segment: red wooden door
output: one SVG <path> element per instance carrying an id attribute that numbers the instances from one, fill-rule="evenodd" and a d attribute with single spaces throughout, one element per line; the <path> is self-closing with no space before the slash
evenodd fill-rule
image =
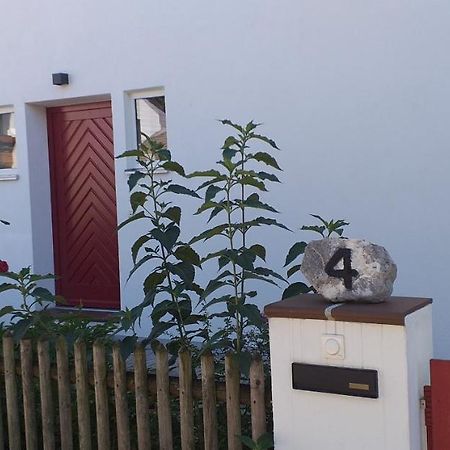
<path id="1" fill-rule="evenodd" d="M 53 232 L 57 295 L 63 295 L 67 304 L 95 308 L 120 309 L 120 303 L 117 222 L 111 102 L 102 102 L 65 107 L 49 108 L 47 112 L 50 160 L 50 169 L 52 196 Z"/>

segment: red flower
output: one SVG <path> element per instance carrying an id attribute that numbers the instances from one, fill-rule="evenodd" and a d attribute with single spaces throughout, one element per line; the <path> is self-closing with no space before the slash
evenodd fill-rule
<path id="1" fill-rule="evenodd" d="M 9 271 L 9 267 L 7 262 L 2 260 L 0 260 L 0 273 L 4 273 Z"/>

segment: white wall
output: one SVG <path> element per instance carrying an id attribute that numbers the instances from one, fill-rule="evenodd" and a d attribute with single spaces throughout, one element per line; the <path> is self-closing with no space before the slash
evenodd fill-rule
<path id="1" fill-rule="evenodd" d="M 450 126 L 450 56 L 447 45 L 450 39 L 450 2 L 443 0 L 320 1 L 316 0 L 231 0 L 224 2 L 205 0 L 172 1 L 138 0 L 127 3 L 117 0 L 76 1 L 32 0 L 25 2 L 1 2 L 2 40 L 7 43 L 1 53 L 0 105 L 16 105 L 19 181 L 0 182 L 0 217 L 8 218 L 14 225 L 0 237 L 0 258 L 8 257 L 14 267 L 28 264 L 39 256 L 51 266 L 48 235 L 41 244 L 31 238 L 31 215 L 38 211 L 39 195 L 31 211 L 28 173 L 34 171 L 30 133 L 39 115 L 29 112 L 63 98 L 110 95 L 113 101 L 116 150 L 118 154 L 129 142 L 126 91 L 154 87 L 165 87 L 169 144 L 177 158 L 191 169 L 205 168 L 215 161 L 225 130 L 214 121 L 225 116 L 239 122 L 254 119 L 265 123 L 264 131 L 277 140 L 281 148 L 280 163 L 285 169 L 284 184 L 273 189 L 269 197 L 280 207 L 284 221 L 294 229 L 309 221 L 307 214 L 317 212 L 329 217 L 350 219 L 352 236 L 367 238 L 388 248 L 400 268 L 395 294 L 434 297 L 436 354 L 450 356 L 449 304 L 447 294 L 450 210 L 445 199 L 450 187 Z M 295 239 L 306 237 L 267 230 L 261 237 L 278 243 L 270 249 L 275 266 L 280 265 L 286 250 Z M 122 161 L 117 166 L 119 216 L 122 220 L 128 213 L 126 180 Z M 68 71 L 72 84 L 64 88 L 51 86 L 51 72 Z M 125 297 L 137 302 L 136 280 L 125 287 Z M 121 254 L 124 274 L 129 260 L 125 231 Z M 260 303 L 278 299 L 277 290 L 266 290 Z"/>

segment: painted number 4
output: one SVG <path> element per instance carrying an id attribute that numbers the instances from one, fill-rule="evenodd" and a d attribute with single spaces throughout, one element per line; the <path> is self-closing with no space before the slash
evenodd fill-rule
<path id="1" fill-rule="evenodd" d="M 342 278 L 344 282 L 344 285 L 347 290 L 352 290 L 353 278 L 359 275 L 358 271 L 352 268 L 351 261 L 351 257 L 352 253 L 351 249 L 343 248 L 339 248 L 331 258 L 325 267 L 325 272 L 331 277 L 338 278 Z M 337 264 L 342 260 L 343 262 L 343 269 L 336 269 Z"/>

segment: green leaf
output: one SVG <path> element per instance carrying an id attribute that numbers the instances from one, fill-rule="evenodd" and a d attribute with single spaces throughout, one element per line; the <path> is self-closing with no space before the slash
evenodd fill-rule
<path id="1" fill-rule="evenodd" d="M 148 340 L 151 341 L 157 338 L 170 329 L 176 325 L 175 323 L 171 322 L 158 322 L 154 324 L 152 329 L 148 337 Z"/>
<path id="2" fill-rule="evenodd" d="M 204 305 L 201 309 L 201 311 L 204 311 L 211 306 L 212 306 L 219 303 L 226 303 L 230 301 L 231 297 L 230 295 L 226 295 L 216 298 L 213 299 Z"/>
<path id="3" fill-rule="evenodd" d="M 180 175 L 180 176 L 185 177 L 185 173 L 184 169 L 179 163 L 172 161 L 167 161 L 162 164 L 162 167 L 166 170 L 173 172 L 175 172 Z"/>
<path id="4" fill-rule="evenodd" d="M 278 164 L 274 157 L 269 154 L 265 152 L 256 152 L 252 157 L 252 159 L 254 159 L 259 162 L 262 162 L 269 166 L 273 167 L 276 169 L 281 170 L 281 169 Z"/>
<path id="5" fill-rule="evenodd" d="M 148 275 L 144 282 L 144 293 L 153 292 L 158 285 L 162 283 L 165 279 L 166 277 L 164 272 L 157 272 L 155 271 Z"/>
<path id="6" fill-rule="evenodd" d="M 219 187 L 214 185 L 210 185 L 207 189 L 205 193 L 205 202 L 207 202 L 213 200 L 216 195 L 220 192 L 224 190 Z"/>
<path id="7" fill-rule="evenodd" d="M 208 170 L 204 171 L 196 171 L 191 173 L 186 176 L 186 178 L 203 177 L 212 177 L 216 178 L 218 177 L 222 177 L 225 175 L 222 175 L 219 171 L 215 170 Z"/>
<path id="8" fill-rule="evenodd" d="M 163 245 L 166 250 L 170 251 L 175 244 L 179 236 L 180 232 L 180 228 L 176 225 L 172 223 L 167 227 L 165 231 L 160 230 L 162 229 L 155 228 L 149 232 L 150 234 Z"/>
<path id="9" fill-rule="evenodd" d="M 304 254 L 305 249 L 307 245 L 307 243 L 303 241 L 294 244 L 290 249 L 286 257 L 285 263 L 284 266 L 285 267 L 295 260 L 299 255 Z"/>
<path id="10" fill-rule="evenodd" d="M 242 443 L 247 447 L 252 450 L 253 450 L 257 449 L 256 445 L 258 445 L 249 437 L 240 435 L 239 437 Z"/>
<path id="11" fill-rule="evenodd" d="M 126 336 L 125 338 L 120 341 L 119 346 L 120 352 L 124 362 L 125 362 L 134 350 L 138 340 L 139 339 L 135 336 Z"/>
<path id="12" fill-rule="evenodd" d="M 267 180 L 274 182 L 280 183 L 280 181 L 278 177 L 276 175 L 272 174 L 263 171 L 259 171 L 255 176 L 258 176 L 260 179 Z"/>
<path id="13" fill-rule="evenodd" d="M 171 152 L 168 150 L 164 148 L 159 148 L 161 149 L 153 149 L 156 154 L 158 159 L 161 161 L 170 161 L 171 159 Z"/>
<path id="14" fill-rule="evenodd" d="M 311 292 L 311 288 L 304 283 L 300 282 L 295 282 L 287 287 L 284 291 L 282 297 L 283 300 L 297 295 L 299 294 Z"/>
<path id="15" fill-rule="evenodd" d="M 167 187 L 167 191 L 177 194 L 179 194 L 191 196 L 196 198 L 200 198 L 200 196 L 194 191 L 183 186 L 175 184 L 172 184 Z"/>
<path id="16" fill-rule="evenodd" d="M 223 176 L 215 178 L 211 180 L 206 181 L 199 186 L 198 186 L 196 190 L 198 191 L 205 188 L 206 187 L 213 184 L 217 184 L 219 183 L 227 180 L 227 178 L 224 174 Z"/>
<path id="17" fill-rule="evenodd" d="M 224 161 L 230 161 L 231 163 L 232 158 L 235 157 L 238 152 L 238 151 L 227 147 L 223 150 L 222 154 Z"/>
<path id="18" fill-rule="evenodd" d="M 270 277 L 273 277 L 281 281 L 286 281 L 285 278 L 276 272 L 270 269 L 262 267 L 258 267 L 254 269 L 254 272 L 259 275 Z"/>
<path id="19" fill-rule="evenodd" d="M 265 261 L 266 255 L 266 251 L 265 247 L 259 244 L 254 244 L 248 249 L 257 256 L 264 261 Z"/>
<path id="20" fill-rule="evenodd" d="M 209 217 L 207 222 L 209 223 L 212 219 L 220 213 L 221 212 L 226 210 L 221 206 L 216 206 L 212 211 Z"/>
<path id="21" fill-rule="evenodd" d="M 290 268 L 287 272 L 287 276 L 288 278 L 292 276 L 295 273 L 299 272 L 301 268 L 301 267 L 300 263 L 299 265 L 295 265 Z"/>
<path id="22" fill-rule="evenodd" d="M 230 126 L 234 128 L 239 131 L 239 132 L 244 133 L 245 131 L 243 127 L 239 125 L 234 123 L 231 121 L 227 119 L 223 119 L 225 120 L 220 120 L 220 121 L 222 124 Z"/>
<path id="23" fill-rule="evenodd" d="M 312 226 L 303 226 L 302 225 L 301 230 L 306 231 L 312 231 L 317 233 L 324 237 L 324 232 L 326 229 L 326 227 L 324 226 L 320 226 L 314 225 Z"/>
<path id="24" fill-rule="evenodd" d="M 208 283 L 208 284 L 201 297 L 204 299 L 208 297 L 211 293 L 222 287 L 227 286 L 227 283 L 222 281 L 212 280 Z"/>
<path id="25" fill-rule="evenodd" d="M 37 287 L 29 294 L 32 296 L 37 299 L 52 302 L 55 300 L 55 296 L 47 289 L 42 287 Z"/>
<path id="26" fill-rule="evenodd" d="M 194 266 L 190 263 L 183 261 L 176 264 L 167 263 L 167 268 L 174 274 L 178 276 L 188 285 L 192 284 L 195 276 L 195 271 Z"/>
<path id="27" fill-rule="evenodd" d="M 144 211 L 141 211 L 136 214 L 134 214 L 124 221 L 118 226 L 118 231 L 126 225 L 137 220 L 142 219 L 147 217 Z"/>
<path id="28" fill-rule="evenodd" d="M 261 209 L 276 213 L 278 213 L 278 211 L 270 205 L 265 203 L 261 202 L 259 198 L 259 194 L 253 193 L 246 199 L 245 199 L 243 203 L 245 207 L 255 208 L 256 209 Z"/>
<path id="29" fill-rule="evenodd" d="M 221 204 L 211 201 L 206 201 L 206 202 L 202 204 L 194 214 L 195 215 L 201 214 L 201 213 L 210 209 L 218 207 Z"/>
<path id="30" fill-rule="evenodd" d="M 131 174 L 130 175 L 128 179 L 128 183 L 129 189 L 131 192 L 133 189 L 139 181 L 140 180 L 146 176 L 144 173 L 137 170 Z"/>
<path id="31" fill-rule="evenodd" d="M 133 262 L 134 264 L 136 263 L 136 259 L 139 252 L 139 251 L 144 244 L 150 240 L 150 237 L 146 235 L 142 235 L 144 236 L 141 236 L 136 240 L 132 246 L 131 250 Z"/>
<path id="32" fill-rule="evenodd" d="M 183 245 L 183 246 L 178 247 L 174 253 L 174 254 L 179 260 L 187 262 L 199 267 L 201 266 L 200 257 L 197 252 L 187 245 Z"/>
<path id="33" fill-rule="evenodd" d="M 180 225 L 181 215 L 181 208 L 176 206 L 173 206 L 164 211 L 161 215 L 162 216 L 167 218 L 171 220 L 177 224 L 178 225 Z"/>
<path id="34" fill-rule="evenodd" d="M 14 284 L 8 283 L 2 283 L 4 284 L 0 284 L 0 292 L 4 292 L 10 290 L 19 290 L 19 287 Z M 1 273 L 0 276 L 6 276 L 5 273 Z"/>
<path id="35" fill-rule="evenodd" d="M 130 205 L 131 203 L 133 213 L 135 213 L 138 207 L 142 206 L 146 203 L 147 196 L 144 192 L 138 191 L 133 193 L 132 193 L 130 197 Z"/>
<path id="36" fill-rule="evenodd" d="M 27 319 L 22 319 L 16 323 L 12 325 L 13 337 L 16 342 L 23 338 L 23 337 L 31 326 L 33 322 L 33 318 L 25 318 Z"/>
<path id="37" fill-rule="evenodd" d="M 275 149 L 279 150 L 279 148 L 275 142 L 275 141 L 265 136 L 257 134 L 252 134 L 251 137 L 255 139 L 257 139 L 264 142 L 268 144 Z"/>
<path id="38" fill-rule="evenodd" d="M 10 225 L 10 223 L 4 220 L 1 220 L 0 218 L 0 223 L 4 224 L 5 225 Z"/>
<path id="39" fill-rule="evenodd" d="M 225 140 L 223 145 L 222 148 L 222 149 L 226 149 L 234 145 L 239 145 L 239 141 L 233 136 L 228 136 Z"/>
<path id="40" fill-rule="evenodd" d="M 254 269 L 254 265 L 253 264 L 255 259 L 255 255 L 249 252 L 245 252 L 240 254 L 235 258 L 235 263 L 239 266 L 246 270 L 252 271 Z"/>
<path id="41" fill-rule="evenodd" d="M 261 450 L 267 450 L 272 448 L 274 444 L 273 439 L 273 437 L 271 433 L 266 433 L 259 437 L 257 441 L 258 449 Z"/>
<path id="42" fill-rule="evenodd" d="M 192 244 L 201 240 L 205 241 L 215 236 L 220 234 L 229 227 L 228 226 L 227 224 L 221 224 L 210 229 L 206 230 L 198 235 L 191 239 L 190 244 Z"/>
<path id="43" fill-rule="evenodd" d="M 167 314 L 172 314 L 176 308 L 176 306 L 173 301 L 169 300 L 164 300 L 157 304 L 152 311 L 151 315 L 152 321 L 154 324 L 160 321 L 160 319 L 166 315 Z"/>
<path id="44" fill-rule="evenodd" d="M 137 262 L 132 269 L 129 274 L 128 279 L 129 280 L 134 273 L 145 263 L 153 259 L 156 259 L 157 257 L 153 255 L 149 254 L 151 255 L 146 255 Z"/>
<path id="45" fill-rule="evenodd" d="M 252 177 L 246 176 L 243 177 L 239 179 L 239 184 L 243 185 L 247 185 L 255 187 L 261 190 L 262 191 L 267 191 L 264 182 L 258 180 Z"/>
<path id="46" fill-rule="evenodd" d="M 133 149 L 135 150 L 129 150 L 124 152 L 116 157 L 116 159 L 118 159 L 126 157 L 133 157 L 137 158 L 143 155 L 141 150 Z"/>
<path id="47" fill-rule="evenodd" d="M 14 312 L 14 308 L 11 306 L 5 306 L 0 309 L 0 317 L 2 317 L 13 312 Z"/>
<path id="48" fill-rule="evenodd" d="M 241 314 L 249 320 L 250 324 L 260 328 L 263 322 L 262 320 L 261 313 L 259 309 L 256 305 L 252 304 L 242 304 L 244 305 L 239 305 L 237 309 Z"/>

